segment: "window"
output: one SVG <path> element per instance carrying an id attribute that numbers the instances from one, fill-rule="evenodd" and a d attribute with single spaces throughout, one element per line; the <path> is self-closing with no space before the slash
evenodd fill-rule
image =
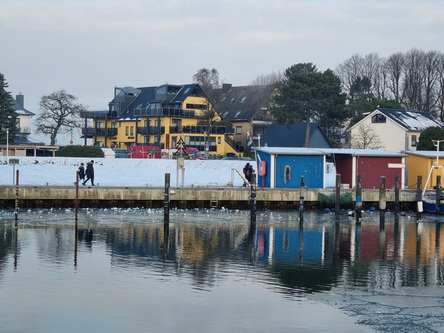
<path id="1" fill-rule="evenodd" d="M 221 144 L 221 137 L 218 137 L 218 144 Z"/>
<path id="2" fill-rule="evenodd" d="M 238 116 L 241 112 L 242 111 L 237 111 L 235 115 L 235 117 L 239 117 Z"/>
<path id="3" fill-rule="evenodd" d="M 129 126 L 126 126 L 125 129 L 125 135 L 128 136 L 129 134 Z"/>
<path id="4" fill-rule="evenodd" d="M 242 134 L 242 126 L 236 126 L 236 134 Z"/>
<path id="5" fill-rule="evenodd" d="M 386 117 L 382 114 L 377 114 L 372 117 L 372 123 L 385 123 L 386 121 Z"/>
<path id="6" fill-rule="evenodd" d="M 118 123 L 115 122 L 111 123 L 111 128 L 117 128 L 117 124 Z"/>
<path id="7" fill-rule="evenodd" d="M 244 98 L 243 96 L 240 103 L 243 103 L 246 99 L 248 97 L 244 96 Z"/>
<path id="8" fill-rule="evenodd" d="M 412 135 L 411 140 L 411 145 L 412 147 L 416 147 L 417 143 L 417 137 L 416 135 Z"/>
<path id="9" fill-rule="evenodd" d="M 131 136 L 134 135 L 134 126 L 131 126 L 130 129 L 130 134 Z"/>
<path id="10" fill-rule="evenodd" d="M 96 125 L 97 128 L 102 128 L 102 122 L 97 122 Z"/>

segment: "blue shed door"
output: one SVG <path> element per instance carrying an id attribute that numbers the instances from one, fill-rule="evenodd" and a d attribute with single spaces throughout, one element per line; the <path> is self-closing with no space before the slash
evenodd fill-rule
<path id="1" fill-rule="evenodd" d="M 306 186 L 310 188 L 323 188 L 324 184 L 324 155 L 308 156 L 300 156 L 278 155 L 276 162 L 276 188 L 299 188 L 301 181 L 301 175 L 304 175 L 304 181 Z"/>

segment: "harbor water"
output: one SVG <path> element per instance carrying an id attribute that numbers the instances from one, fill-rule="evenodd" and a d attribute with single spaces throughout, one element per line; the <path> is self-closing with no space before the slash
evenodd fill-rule
<path id="1" fill-rule="evenodd" d="M 440 217 L 424 215 L 418 222 L 415 215 L 387 213 L 382 224 L 379 212 L 365 212 L 360 225 L 345 212 L 338 218 L 327 212 L 305 212 L 302 224 L 298 212 L 257 212 L 257 222 L 251 226 L 249 211 L 227 210 L 172 210 L 168 225 L 163 223 L 163 209 L 111 209 L 82 209 L 76 223 L 73 209 L 38 209 L 20 212 L 16 229 L 14 212 L 7 209 L 0 212 L 0 332 L 417 332 L 444 332 L 444 227 Z"/>

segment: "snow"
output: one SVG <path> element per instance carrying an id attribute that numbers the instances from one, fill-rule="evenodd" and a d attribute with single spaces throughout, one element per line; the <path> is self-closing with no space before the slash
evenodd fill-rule
<path id="1" fill-rule="evenodd" d="M 94 158 L 95 184 L 99 186 L 134 187 L 138 186 L 147 187 L 163 187 L 165 183 L 165 174 L 170 172 L 170 180 L 171 186 L 182 186 L 182 170 L 177 171 L 177 160 L 161 159 L 137 159 L 115 158 Z M 14 185 L 15 171 L 19 169 L 19 184 L 25 186 L 70 186 L 75 184 L 77 169 L 81 162 L 85 164 L 92 158 L 38 157 L 32 157 L 0 156 L 0 185 Z M 247 162 L 240 160 L 185 160 L 185 166 L 183 182 L 185 187 L 228 186 L 240 187 L 244 182 L 234 169 L 238 169 L 242 173 L 243 168 Z M 327 186 L 334 186 L 334 168 L 328 168 L 327 181 Z M 10 158 L 19 159 L 19 165 L 7 164 Z M 253 162 L 256 171 L 258 169 Z"/>

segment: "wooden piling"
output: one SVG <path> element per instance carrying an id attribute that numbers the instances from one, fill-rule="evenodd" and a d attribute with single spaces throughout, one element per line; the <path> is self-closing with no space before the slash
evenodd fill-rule
<path id="1" fill-rule="evenodd" d="M 255 224 L 256 222 L 256 211 L 257 207 L 256 194 L 256 175 L 254 172 L 251 176 L 250 191 L 250 224 Z"/>
<path id="2" fill-rule="evenodd" d="M 19 200 L 19 170 L 16 170 L 16 180 L 15 178 L 16 183 L 15 204 L 15 214 L 14 212 L 15 218 L 15 228 L 17 228 L 18 218 Z"/>
<path id="3" fill-rule="evenodd" d="M 335 191 L 335 215 L 339 215 L 340 213 L 340 198 L 341 194 L 340 190 L 341 186 L 341 176 L 340 174 L 336 174 Z"/>
<path id="4" fill-rule="evenodd" d="M 394 207 L 395 215 L 399 213 L 400 209 L 400 177 L 401 176 L 397 175 L 395 177 L 395 185 L 394 189 L 395 199 L 394 197 L 395 202 L 394 203 Z"/>
<path id="5" fill-rule="evenodd" d="M 422 176 L 418 176 L 417 179 L 417 189 L 416 194 L 417 206 L 416 215 L 418 221 L 421 217 L 421 213 L 423 212 L 422 191 Z"/>
<path id="6" fill-rule="evenodd" d="M 441 177 L 439 174 L 436 179 L 436 197 L 435 214 L 438 215 L 440 214 L 440 210 L 441 204 L 440 205 L 441 199 Z"/>
<path id="7" fill-rule="evenodd" d="M 166 173 L 165 175 L 165 179 L 164 198 L 164 223 L 169 223 L 170 203 L 170 173 Z"/>
<path id="8" fill-rule="evenodd" d="M 79 201 L 79 171 L 77 171 L 76 174 L 76 180 L 75 184 L 76 188 L 75 199 L 75 219 L 76 223 L 78 221 L 78 217 Z"/>
<path id="9" fill-rule="evenodd" d="M 361 175 L 357 175 L 356 180 L 356 196 L 355 207 L 356 223 L 360 223 L 361 222 L 362 214 L 362 177 Z"/>
<path id="10" fill-rule="evenodd" d="M 299 211 L 300 223 L 304 222 L 303 221 L 304 205 L 304 196 L 302 195 L 302 191 L 304 187 L 305 189 L 304 175 L 301 175 L 300 190 L 299 208 Z"/>
<path id="11" fill-rule="evenodd" d="M 381 224 L 385 223 L 385 219 L 386 201 L 387 194 L 386 185 L 386 177 L 381 175 L 380 180 L 379 200 L 380 222 L 380 224 Z"/>

